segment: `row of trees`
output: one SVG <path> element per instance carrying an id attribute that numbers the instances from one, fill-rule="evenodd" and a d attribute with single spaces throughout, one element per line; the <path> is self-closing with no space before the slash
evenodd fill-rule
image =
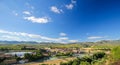
<path id="1" fill-rule="evenodd" d="M 82 58 L 78 58 L 72 61 L 70 61 L 66 63 L 60 63 L 60 65 L 91 65 L 95 63 L 96 61 L 97 60 L 98 60 L 104 57 L 105 55 L 105 53 L 103 52 L 99 52 L 97 53 L 96 53 L 91 56 L 87 57 L 87 56 Z"/>

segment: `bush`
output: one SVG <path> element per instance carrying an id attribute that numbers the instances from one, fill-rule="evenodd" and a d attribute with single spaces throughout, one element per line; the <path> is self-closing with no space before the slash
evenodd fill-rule
<path id="1" fill-rule="evenodd" d="M 84 57 L 80 59 L 80 61 L 85 62 L 91 63 L 93 61 L 92 58 L 88 57 Z"/>
<path id="2" fill-rule="evenodd" d="M 79 62 L 75 61 L 73 61 L 72 65 L 79 65 Z"/>
<path id="3" fill-rule="evenodd" d="M 102 58 L 106 55 L 105 54 L 104 52 L 99 52 L 94 54 L 93 54 L 92 58 L 93 60 L 97 60 Z"/>

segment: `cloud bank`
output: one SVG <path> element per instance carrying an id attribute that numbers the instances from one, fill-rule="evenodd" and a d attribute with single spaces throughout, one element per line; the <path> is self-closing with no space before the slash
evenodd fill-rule
<path id="1" fill-rule="evenodd" d="M 63 37 L 53 38 L 41 35 L 36 34 L 32 34 L 23 32 L 12 32 L 4 30 L 0 30 L 0 40 L 4 40 L 15 41 L 30 41 L 43 42 L 47 42 L 45 41 L 50 42 L 66 43 L 77 42 L 79 41 L 77 40 L 71 40 L 67 37 Z"/>

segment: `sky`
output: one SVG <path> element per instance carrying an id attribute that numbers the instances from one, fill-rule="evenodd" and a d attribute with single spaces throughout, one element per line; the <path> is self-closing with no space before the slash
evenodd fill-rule
<path id="1" fill-rule="evenodd" d="M 120 1 L 118 0 L 0 0 L 0 40 L 17 41 L 28 41 L 47 42 L 59 42 L 63 43 L 80 42 L 92 41 L 107 40 L 113 40 L 120 39 Z"/>

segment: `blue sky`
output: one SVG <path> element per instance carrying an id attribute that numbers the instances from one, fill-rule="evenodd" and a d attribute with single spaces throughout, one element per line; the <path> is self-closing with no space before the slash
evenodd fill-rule
<path id="1" fill-rule="evenodd" d="M 48 42 L 72 42 L 91 41 L 106 40 L 110 40 L 119 39 L 120 37 L 120 5 L 120 1 L 116 0 L 0 0 L 0 40 L 4 40 L 25 41 L 29 41 Z"/>

